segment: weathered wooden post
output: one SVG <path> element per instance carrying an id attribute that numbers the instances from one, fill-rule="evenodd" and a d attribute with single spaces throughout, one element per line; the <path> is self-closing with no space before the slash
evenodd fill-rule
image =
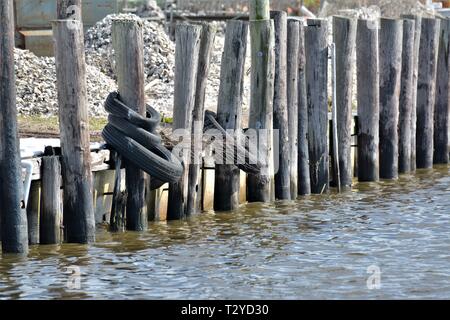
<path id="1" fill-rule="evenodd" d="M 14 25 L 13 4 L 13 0 L 4 0 L 0 2 L 0 197 L 1 233 L 2 251 L 4 254 L 9 253 L 26 254 L 28 251 L 28 236 L 27 219 L 23 194 L 23 189 L 20 151 L 17 124 L 16 93 L 14 63 Z"/>
<path id="2" fill-rule="evenodd" d="M 380 178 L 385 179 L 398 179 L 398 161 L 399 157 L 398 144 L 399 102 L 401 79 L 402 55 L 403 27 L 403 21 L 401 20 L 382 18 L 380 21 L 379 57 L 380 69 L 380 148 Z"/>
<path id="3" fill-rule="evenodd" d="M 112 26 L 112 40 L 115 52 L 116 68 L 116 72 L 118 83 L 118 88 L 122 102 L 145 117 L 146 111 L 144 85 L 144 70 L 143 41 L 142 22 L 134 19 L 114 19 Z M 127 198 L 126 207 L 126 224 L 127 230 L 138 231 L 142 231 L 147 229 L 148 223 L 145 200 L 145 187 L 148 183 L 148 176 L 141 170 L 132 164 L 125 161 Z"/>
<path id="4" fill-rule="evenodd" d="M 170 184 L 168 206 L 168 220 L 176 220 L 184 218 L 187 214 L 186 206 L 187 206 L 188 191 L 189 171 L 191 145 L 192 119 L 195 101 L 199 56 L 201 41 L 202 27 L 197 25 L 179 24 L 176 28 L 176 45 L 175 68 L 175 93 L 174 100 L 173 129 L 183 131 L 181 137 L 177 133 L 177 138 L 182 138 L 182 154 L 179 156 L 182 158 L 185 170 L 184 174 L 179 182 Z"/>
<path id="5" fill-rule="evenodd" d="M 333 35 L 336 48 L 336 68 L 337 118 L 338 140 L 339 162 L 341 188 L 351 188 L 353 179 L 352 158 L 351 154 L 352 140 L 353 106 L 352 106 L 355 65 L 353 59 L 356 52 L 356 37 L 357 23 L 355 19 L 335 16 L 333 19 Z"/>
<path id="6" fill-rule="evenodd" d="M 63 20 L 65 19 L 82 20 L 81 15 L 82 17 L 82 1 L 80 0 L 57 0 L 57 19 Z"/>
<path id="7" fill-rule="evenodd" d="M 82 22 L 78 20 L 60 20 L 53 22 L 58 96 L 62 155 L 62 173 L 64 189 L 63 198 L 63 207 L 64 223 L 67 241 L 71 243 L 87 243 L 95 241 L 95 219 L 93 209 L 92 178 L 87 104 L 86 91 L 86 72 Z"/>
<path id="8" fill-rule="evenodd" d="M 250 115 L 249 124 L 249 128 L 255 130 L 258 138 L 258 149 L 259 159 L 262 164 L 262 170 L 261 174 L 255 175 L 249 175 L 247 184 L 248 186 L 248 202 L 268 202 L 273 201 L 275 197 L 274 188 L 274 166 L 273 161 L 274 157 L 273 146 L 273 113 L 274 79 L 275 62 L 274 55 L 275 39 L 274 22 L 270 19 L 269 0 L 250 0 L 250 17 L 251 51 L 252 62 Z"/>
<path id="9" fill-rule="evenodd" d="M 287 95 L 288 117 L 289 136 L 290 166 L 290 183 L 291 199 L 295 200 L 298 196 L 298 103 L 299 99 L 298 86 L 299 64 L 300 27 L 300 22 L 295 20 L 288 20 L 287 53 Z"/>
<path id="10" fill-rule="evenodd" d="M 302 20 L 300 24 L 299 37 L 299 57 L 298 62 L 299 66 L 298 83 L 298 194 L 303 196 L 311 194 L 310 172 L 309 167 L 309 154 L 308 131 L 308 106 L 306 72 L 305 32 L 305 27 Z"/>
<path id="11" fill-rule="evenodd" d="M 329 169 L 328 132 L 328 30 L 327 21 L 318 19 L 309 19 L 305 34 L 306 62 L 306 68 L 307 90 L 309 127 L 308 131 L 309 139 L 309 152 L 311 184 L 311 191 L 315 194 L 321 194 L 328 191 L 329 185 Z"/>
<path id="12" fill-rule="evenodd" d="M 59 159 L 57 156 L 51 156 L 47 157 L 43 157 L 42 162 L 41 174 L 42 186 L 41 200 L 40 221 L 40 244 L 59 244 L 61 241 L 61 223 L 62 219 L 61 204 L 61 167 Z"/>
<path id="13" fill-rule="evenodd" d="M 274 90 L 274 101 L 273 105 L 274 111 L 274 115 L 273 119 L 274 129 L 278 131 L 279 139 L 279 152 L 275 155 L 278 165 L 278 169 L 275 175 L 275 197 L 280 200 L 291 200 L 290 185 L 290 149 L 288 116 L 287 97 L 287 13 L 283 11 L 271 11 L 271 17 L 274 21 L 275 29 L 275 67 Z"/>
<path id="14" fill-rule="evenodd" d="M 213 25 L 206 23 L 201 24 L 202 29 L 200 50 L 199 55 L 197 81 L 195 99 L 195 103 L 193 113 L 193 120 L 192 131 L 193 135 L 192 144 L 192 162 L 189 166 L 189 180 L 188 195 L 186 209 L 186 214 L 189 215 L 197 213 L 201 208 L 200 202 L 202 190 L 200 180 L 199 182 L 202 159 L 202 143 L 204 120 L 204 110 L 206 89 L 210 65 L 210 59 L 214 43 L 216 31 L 215 27 Z"/>
<path id="15" fill-rule="evenodd" d="M 415 29 L 415 20 L 409 19 L 404 19 L 403 22 L 402 66 L 401 79 L 400 102 L 399 111 L 399 124 L 398 128 L 399 132 L 399 152 L 398 169 L 399 173 L 407 173 L 411 171 L 411 122 L 413 101 L 414 67 L 414 51 Z"/>
<path id="16" fill-rule="evenodd" d="M 418 84 L 419 62 L 419 56 L 421 36 L 422 22 L 422 17 L 418 15 L 403 15 L 402 17 L 406 19 L 411 19 L 415 21 L 414 41 L 413 64 L 413 87 L 412 96 L 411 125 L 411 171 L 415 171 L 417 166 L 416 155 L 416 139 L 417 117 L 417 104 Z"/>
<path id="17" fill-rule="evenodd" d="M 219 91 L 217 115 L 219 124 L 226 130 L 235 130 L 237 131 L 241 129 L 242 113 L 243 85 L 245 70 L 245 61 L 247 49 L 248 27 L 248 23 L 241 21 L 228 21 L 226 29 L 224 52 L 222 57 L 221 74 L 221 79 Z M 214 202 L 214 209 L 217 211 L 230 211 L 235 210 L 239 207 L 240 201 L 240 170 L 236 165 L 220 164 L 216 164 Z"/>
<path id="18" fill-rule="evenodd" d="M 39 222 L 40 200 L 40 181 L 32 181 L 31 183 L 29 201 L 28 199 L 27 209 L 28 235 L 29 245 L 34 245 L 39 244 Z"/>
<path id="19" fill-rule="evenodd" d="M 357 29 L 357 76 L 358 82 L 357 86 L 358 114 L 358 177 L 360 181 L 366 182 L 379 181 L 379 109 L 379 65 L 378 42 L 378 20 L 373 20 L 359 19 Z"/>
<path id="20" fill-rule="evenodd" d="M 444 18 L 441 22 L 440 38 L 438 64 L 438 68 L 436 88 L 436 99 L 434 121 L 434 164 L 445 164 L 449 163 L 449 142 L 448 138 L 449 126 L 450 100 L 450 43 L 449 39 L 450 35 L 450 20 Z"/>
<path id="21" fill-rule="evenodd" d="M 440 19 L 428 18 L 422 18 L 422 32 L 420 44 L 419 69 L 417 105 L 417 127 L 416 146 L 417 168 L 421 169 L 432 168 L 433 164 L 434 142 L 434 115 L 436 87 L 437 63 L 439 44 Z"/>

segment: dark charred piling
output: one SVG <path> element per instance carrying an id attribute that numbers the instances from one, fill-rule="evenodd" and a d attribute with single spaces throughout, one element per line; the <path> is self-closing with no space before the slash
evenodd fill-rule
<path id="1" fill-rule="evenodd" d="M 409 19 L 403 19 L 403 34 L 402 57 L 401 87 L 400 94 L 399 117 L 399 154 L 398 167 L 399 173 L 407 173 L 411 171 L 411 127 L 412 109 L 415 104 L 413 101 L 414 83 L 414 60 L 415 26 L 415 20 Z"/>
<path id="2" fill-rule="evenodd" d="M 333 31 L 334 41 L 336 48 L 336 90 L 338 142 L 340 176 L 341 188 L 351 188 L 353 179 L 353 169 L 351 152 L 352 144 L 352 133 L 353 107 L 352 103 L 353 93 L 353 79 L 356 66 L 353 62 L 353 58 L 356 52 L 356 41 L 357 21 L 354 19 L 337 16 L 333 18 Z"/>
<path id="3" fill-rule="evenodd" d="M 300 25 L 299 36 L 299 57 L 298 61 L 299 65 L 298 82 L 298 194 L 303 196 L 311 194 L 311 186 L 309 164 L 309 154 L 308 131 L 308 105 L 306 73 L 306 60 L 305 37 L 305 27 L 301 21 Z"/>
<path id="4" fill-rule="evenodd" d="M 357 87 L 358 113 L 358 177 L 361 182 L 371 182 L 379 180 L 379 101 L 380 97 L 379 92 L 379 72 L 378 35 L 379 29 L 377 20 L 370 20 L 358 19 L 357 36 L 357 79 L 358 83 Z"/>
<path id="5" fill-rule="evenodd" d="M 419 65 L 418 90 L 417 103 L 417 116 L 416 147 L 417 169 L 425 169 L 432 168 L 433 164 L 434 146 L 434 115 L 436 91 L 436 85 L 437 65 L 439 45 L 440 23 L 440 19 L 426 18 L 422 18 L 422 32 L 420 44 Z"/>
<path id="6" fill-rule="evenodd" d="M 398 179 L 398 157 L 399 155 L 398 146 L 399 101 L 401 82 L 402 56 L 403 26 L 403 21 L 401 20 L 382 18 L 380 21 L 379 58 L 380 66 L 380 178 L 385 179 Z"/>
<path id="7" fill-rule="evenodd" d="M 309 160 L 311 183 L 311 191 L 315 194 L 321 194 L 328 191 L 329 185 L 329 167 L 328 134 L 328 33 L 327 20 L 311 19 L 308 22 L 308 26 L 305 31 L 306 68 L 308 111 Z"/>
<path id="8" fill-rule="evenodd" d="M 449 126 L 450 98 L 450 46 L 450 20 L 446 19 L 441 20 L 440 41 L 439 45 L 438 70 L 436 84 L 436 99 L 434 121 L 434 164 L 445 164 L 449 163 L 449 142 L 448 138 Z"/>
<path id="9" fill-rule="evenodd" d="M 41 175 L 42 179 L 41 209 L 40 212 L 40 244 L 59 244 L 61 241 L 61 230 L 62 232 L 61 224 L 62 220 L 61 203 L 61 165 L 58 156 L 49 156 L 42 159 Z"/>

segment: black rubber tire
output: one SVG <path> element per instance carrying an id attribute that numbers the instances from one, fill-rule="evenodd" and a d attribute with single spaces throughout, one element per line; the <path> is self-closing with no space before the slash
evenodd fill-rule
<path id="1" fill-rule="evenodd" d="M 236 145 L 233 147 L 231 147 L 226 144 L 226 149 L 234 153 L 234 162 L 237 167 L 246 173 L 255 175 L 260 173 L 262 165 L 258 160 L 256 164 L 250 164 L 250 159 L 257 159 L 257 157 L 249 152 L 249 150 L 241 145 Z M 211 111 L 205 111 L 205 129 L 211 129 L 218 130 L 226 140 L 232 140 L 235 138 L 229 135 L 223 127 L 217 122 L 215 113 Z M 237 156 L 240 155 L 245 154 L 245 164 L 237 164 L 241 159 Z M 233 148 L 233 150 L 230 149 Z"/>
<path id="2" fill-rule="evenodd" d="M 169 151 L 161 145 L 154 145 L 148 149 L 131 138 L 123 135 L 124 134 L 109 123 L 103 130 L 102 135 L 106 142 L 110 145 L 120 154 L 126 159 L 150 175 L 158 180 L 173 183 L 175 183 L 179 181 L 184 171 L 182 163 Z"/>
<path id="3" fill-rule="evenodd" d="M 155 145 L 161 144 L 162 140 L 160 135 L 157 135 L 147 131 L 144 129 L 138 127 L 127 120 L 126 119 L 111 115 L 108 116 L 108 122 L 117 129 L 122 132 L 127 136 L 135 140 L 142 145 L 148 149 Z"/>
<path id="4" fill-rule="evenodd" d="M 105 103 L 105 107 L 106 111 L 115 116 L 120 117 L 126 119 L 133 124 L 150 132 L 154 132 L 156 128 L 159 124 L 161 120 L 160 114 L 154 109 L 147 105 L 147 118 L 144 117 L 132 110 L 126 105 L 120 101 L 120 95 L 116 92 L 112 92 L 114 93 L 110 93 Z"/>

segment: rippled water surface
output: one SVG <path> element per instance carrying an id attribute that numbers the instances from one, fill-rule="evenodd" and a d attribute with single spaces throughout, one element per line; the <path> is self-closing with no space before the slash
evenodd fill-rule
<path id="1" fill-rule="evenodd" d="M 78 298 L 95 299 L 289 299 L 418 298 L 450 298 L 450 167 L 446 166 L 430 171 L 423 171 L 413 176 L 403 176 L 400 181 L 369 184 L 357 184 L 352 192 L 339 195 L 312 196 L 295 202 L 286 202 L 269 205 L 246 205 L 233 214 L 206 213 L 184 222 L 150 224 L 148 232 L 142 233 L 111 234 L 104 230 L 98 231 L 98 242 L 92 246 L 37 246 L 32 248 L 28 258 L 0 257 L 0 299 Z M 381 290 L 368 290 L 367 280 L 370 275 L 366 272 L 371 265 L 381 268 Z M 80 283 L 75 277 L 69 277 L 67 267 L 78 267 L 81 273 Z M 72 289 L 79 284 L 81 289 Z"/>

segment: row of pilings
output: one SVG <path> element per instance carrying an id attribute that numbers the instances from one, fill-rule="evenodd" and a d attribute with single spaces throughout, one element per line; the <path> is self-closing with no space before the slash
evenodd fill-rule
<path id="1" fill-rule="evenodd" d="M 246 186 L 247 202 L 270 202 L 276 200 L 294 200 L 299 196 L 327 193 L 332 185 L 340 185 L 344 190 L 352 187 L 355 171 L 360 182 L 373 182 L 382 179 L 397 179 L 399 175 L 449 161 L 448 141 L 449 93 L 449 20 L 408 15 L 398 19 L 357 20 L 345 17 L 333 17 L 332 33 L 327 20 L 316 19 L 302 20 L 288 18 L 284 11 L 269 12 L 268 1 L 256 1 L 260 5 L 251 7 L 250 22 L 234 20 L 227 22 L 216 120 L 225 130 L 239 130 L 244 126 L 242 104 L 246 54 L 251 49 L 251 100 L 248 127 L 258 132 L 259 154 L 264 174 L 248 174 Z M 59 115 L 61 134 L 61 157 L 49 156 L 42 160 L 41 230 L 41 243 L 89 243 L 95 240 L 88 120 L 86 100 L 85 63 L 81 20 L 57 20 L 53 24 L 58 82 Z M 0 151 L 2 249 L 4 253 L 27 253 L 28 237 L 26 211 L 23 197 L 18 146 L 14 80 L 12 1 L 2 1 L 0 11 L 1 146 Z M 198 123 L 203 124 L 205 92 L 215 28 L 206 23 L 194 24 L 182 23 L 176 27 L 176 60 L 173 129 L 184 129 L 194 134 Z M 116 55 L 116 71 L 121 99 L 141 115 L 145 114 L 142 26 L 137 20 L 118 20 L 113 22 L 113 43 Z M 126 194 L 120 191 L 121 171 L 118 165 L 113 211 L 125 216 L 124 229 L 136 231 L 146 230 L 148 222 L 148 198 L 151 177 L 125 160 Z M 183 154 L 184 174 L 180 181 L 169 185 L 168 220 L 182 219 L 200 211 L 201 179 L 201 165 L 190 163 L 188 154 Z M 240 205 L 241 171 L 233 164 L 216 164 L 215 170 L 214 210 L 219 211 L 233 211 Z M 355 134 L 357 138 L 356 161 L 351 160 Z M 335 95 L 331 96 L 329 90 L 330 77 L 336 85 Z M 193 140 L 192 150 L 202 148 L 202 142 Z M 330 73 L 330 56 L 335 56 L 335 69 Z M 64 227 L 64 238 L 60 237 L 61 219 Z M 247 48 L 247 39 L 250 34 L 252 48 Z M 330 127 L 329 111 L 335 115 Z M 63 185 L 62 199 L 58 194 Z M 335 45 L 330 47 L 330 35 Z"/>

